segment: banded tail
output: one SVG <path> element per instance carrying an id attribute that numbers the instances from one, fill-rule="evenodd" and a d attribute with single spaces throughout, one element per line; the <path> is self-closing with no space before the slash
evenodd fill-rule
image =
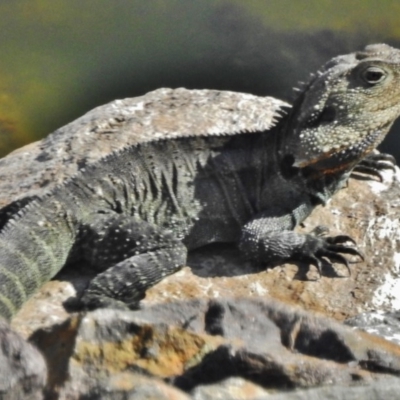
<path id="1" fill-rule="evenodd" d="M 38 200 L 25 207 L 17 216 L 8 222 L 0 234 L 0 315 L 9 321 L 21 307 L 44 283 L 48 281 L 64 266 L 74 242 L 75 234 L 72 224 L 60 203 L 53 201 Z"/>

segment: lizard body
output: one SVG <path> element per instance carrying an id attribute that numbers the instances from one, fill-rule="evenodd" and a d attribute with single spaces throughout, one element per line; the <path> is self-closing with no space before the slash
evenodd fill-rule
<path id="1" fill-rule="evenodd" d="M 360 52 L 334 58 L 313 77 L 300 94 L 289 113 L 276 129 L 247 133 L 243 127 L 238 131 L 218 132 L 218 120 L 209 121 L 210 127 L 203 133 L 190 134 L 190 118 L 185 118 L 185 133 L 181 132 L 177 118 L 175 129 L 178 134 L 144 140 L 116 151 L 81 170 L 78 174 L 43 195 L 31 200 L 9 219 L 0 235 L 0 315 L 9 319 L 42 284 L 50 279 L 65 265 L 81 258 L 98 269 L 99 273 L 91 282 L 82 299 L 86 308 L 105 307 L 136 307 L 147 289 L 185 264 L 187 251 L 214 242 L 236 242 L 244 255 L 259 262 L 275 263 L 290 260 L 303 260 L 315 265 L 321 270 L 321 257 L 348 265 L 344 254 L 361 255 L 356 249 L 345 244 L 350 238 L 344 235 L 326 238 L 293 232 L 293 228 L 305 219 L 317 204 L 323 204 L 345 184 L 352 170 L 360 165 L 373 170 L 375 159 L 369 155 L 381 141 L 400 112 L 400 51 L 385 45 L 373 45 Z M 270 118 L 278 116 L 275 110 Z"/>

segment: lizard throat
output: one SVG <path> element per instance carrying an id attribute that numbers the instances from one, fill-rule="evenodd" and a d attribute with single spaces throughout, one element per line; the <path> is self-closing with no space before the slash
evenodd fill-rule
<path id="1" fill-rule="evenodd" d="M 327 174 L 335 174 L 349 170 L 374 149 L 382 141 L 391 125 L 389 124 L 367 134 L 362 141 L 347 147 L 343 147 L 338 149 L 334 148 L 328 151 L 317 154 L 313 158 L 312 156 L 308 159 L 304 159 L 295 163 L 294 166 L 301 169 L 314 170 L 316 174 L 324 175 Z"/>

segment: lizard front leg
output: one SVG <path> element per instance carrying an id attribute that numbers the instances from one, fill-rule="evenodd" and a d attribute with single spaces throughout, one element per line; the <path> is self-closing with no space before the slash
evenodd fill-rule
<path id="1" fill-rule="evenodd" d="M 172 233 L 166 232 L 152 224 L 121 215 L 102 216 L 95 222 L 83 226 L 80 241 L 82 251 L 81 255 L 95 267 L 103 272 L 96 276 L 90 283 L 81 300 L 85 308 L 92 309 L 102 307 L 107 307 L 124 309 L 129 308 L 137 308 L 139 302 L 145 295 L 146 290 L 154 285 L 165 277 L 175 272 L 185 265 L 187 254 L 187 248 Z"/>
<path id="2" fill-rule="evenodd" d="M 344 264 L 351 273 L 348 261 L 342 254 L 347 254 L 356 255 L 363 258 L 360 252 L 353 247 L 348 246 L 343 244 L 349 241 L 354 242 L 351 238 L 345 235 L 341 235 L 333 237 L 322 237 L 310 234 L 302 234 L 288 230 L 294 228 L 293 219 L 288 215 L 277 217 L 260 216 L 252 220 L 245 225 L 242 230 L 242 235 L 239 244 L 239 248 L 246 258 L 265 263 L 278 263 L 289 261 L 303 261 L 316 266 L 321 277 L 322 269 L 322 259 L 326 258 L 333 262 L 338 262 Z"/>

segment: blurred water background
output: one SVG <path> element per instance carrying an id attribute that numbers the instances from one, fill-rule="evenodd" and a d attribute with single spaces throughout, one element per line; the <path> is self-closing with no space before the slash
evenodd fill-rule
<path id="1" fill-rule="evenodd" d="M 240 91 L 263 95 L 271 95 L 290 101 L 293 97 L 292 87 L 300 80 L 306 80 L 309 74 L 332 56 L 356 50 L 370 43 L 384 42 L 396 46 L 400 46 L 400 0 L 126 0 L 1 0 L 0 5 L 0 157 L 23 144 L 37 140 L 96 106 L 118 98 L 137 96 L 159 87 L 207 88 Z M 382 147 L 400 159 L 398 134 L 400 127 L 399 123 Z"/>

